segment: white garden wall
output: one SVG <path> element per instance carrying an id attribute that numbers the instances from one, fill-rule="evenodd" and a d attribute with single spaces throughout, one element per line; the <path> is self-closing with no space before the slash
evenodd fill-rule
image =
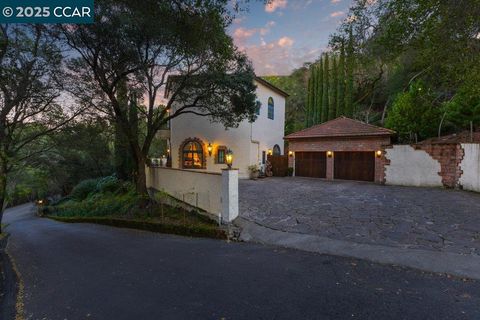
<path id="1" fill-rule="evenodd" d="M 459 180 L 459 184 L 464 188 L 462 189 L 480 192 L 480 144 L 467 143 L 461 145 L 464 151 L 463 161 L 460 164 L 460 168 L 463 172 Z"/>
<path id="2" fill-rule="evenodd" d="M 411 145 L 395 145 L 390 149 L 386 149 L 385 158 L 391 162 L 385 166 L 385 183 L 392 185 L 419 186 L 429 186 L 434 187 L 439 186 L 443 186 L 442 179 L 440 175 L 441 167 L 439 162 L 431 157 L 428 153 L 422 150 L 415 150 Z"/>
<path id="3" fill-rule="evenodd" d="M 151 188 L 165 192 L 171 196 L 190 205 L 201 209 L 217 217 L 221 215 L 223 221 L 230 222 L 238 216 L 238 170 L 225 170 L 221 173 L 192 170 L 186 170 L 162 167 L 146 167 L 147 188 Z"/>

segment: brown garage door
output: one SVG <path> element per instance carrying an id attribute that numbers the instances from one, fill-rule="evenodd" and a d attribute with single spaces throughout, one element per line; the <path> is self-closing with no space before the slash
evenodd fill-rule
<path id="1" fill-rule="evenodd" d="M 295 175 L 298 176 L 309 177 L 326 178 L 326 152 L 295 152 Z"/>
<path id="2" fill-rule="evenodd" d="M 373 151 L 371 152 L 334 152 L 334 179 L 356 180 L 363 181 L 374 181 L 375 163 L 375 155 Z"/>

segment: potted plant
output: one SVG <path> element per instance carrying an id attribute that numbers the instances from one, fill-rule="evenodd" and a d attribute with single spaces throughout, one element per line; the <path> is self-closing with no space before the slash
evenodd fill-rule
<path id="1" fill-rule="evenodd" d="M 258 179 L 260 171 L 260 170 L 257 164 L 248 166 L 248 170 L 250 175 L 250 179 L 254 180 Z"/>

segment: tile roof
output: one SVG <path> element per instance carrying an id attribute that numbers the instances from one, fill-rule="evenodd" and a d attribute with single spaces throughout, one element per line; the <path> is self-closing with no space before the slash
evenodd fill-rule
<path id="1" fill-rule="evenodd" d="M 381 127 L 372 125 L 342 116 L 321 124 L 296 132 L 286 136 L 285 139 L 315 138 L 322 137 L 343 137 L 366 136 L 389 136 L 395 134 L 395 131 Z"/>

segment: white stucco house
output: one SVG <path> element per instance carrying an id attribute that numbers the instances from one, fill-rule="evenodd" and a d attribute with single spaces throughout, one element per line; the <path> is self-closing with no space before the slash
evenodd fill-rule
<path id="1" fill-rule="evenodd" d="M 209 172 L 219 172 L 226 167 L 225 160 L 226 150 L 230 149 L 233 153 L 233 167 L 238 168 L 240 178 L 246 178 L 249 174 L 247 167 L 254 164 L 260 165 L 264 164 L 268 153 L 283 154 L 284 143 L 285 101 L 288 94 L 263 79 L 256 76 L 255 80 L 257 100 L 261 105 L 257 113 L 257 119 L 252 123 L 247 120 L 242 121 L 238 127 L 226 129 L 221 123 L 211 122 L 209 118 L 191 114 L 184 114 L 171 120 L 169 139 L 171 163 L 172 168 L 198 170 Z"/>

